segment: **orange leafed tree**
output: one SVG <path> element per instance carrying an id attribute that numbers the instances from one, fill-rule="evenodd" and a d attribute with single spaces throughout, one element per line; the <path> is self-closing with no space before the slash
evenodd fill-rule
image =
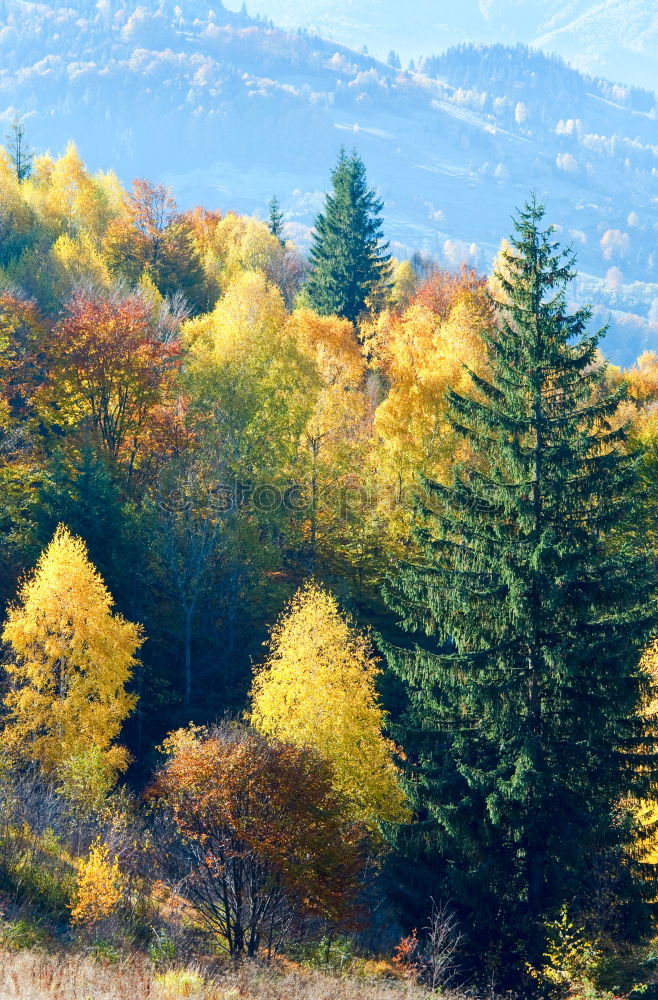
<path id="1" fill-rule="evenodd" d="M 447 316 L 443 319 L 426 306 L 414 303 L 403 315 L 384 318 L 371 341 L 371 348 L 375 365 L 382 371 L 388 383 L 388 394 L 377 409 L 375 421 L 381 465 L 391 479 L 406 487 L 415 482 L 418 470 L 441 480 L 447 478 L 454 463 L 467 457 L 468 449 L 462 439 L 451 430 L 446 419 L 446 390 L 468 391 L 471 384 L 469 370 L 481 375 L 486 368 L 486 356 L 480 334 L 488 319 L 488 308 L 483 295 L 466 293 L 454 300 Z"/>
<path id="2" fill-rule="evenodd" d="M 121 275 L 133 284 L 137 284 L 143 274 L 148 274 L 163 295 L 172 295 L 178 290 L 196 306 L 207 305 L 204 296 L 204 275 L 194 226 L 191 220 L 179 213 L 171 190 L 163 185 L 154 185 L 143 179 L 133 181 L 131 192 L 125 196 L 123 214 L 108 225 L 103 245 L 103 253 L 110 270 Z"/>
<path id="3" fill-rule="evenodd" d="M 300 452 L 298 470 L 304 484 L 305 508 L 308 512 L 307 540 L 311 566 L 315 565 L 316 554 L 320 550 L 326 559 L 333 545 L 339 541 L 343 523 L 341 498 L 354 482 L 355 471 L 363 468 L 363 448 L 370 431 L 366 415 L 365 383 L 366 369 L 361 347 L 356 338 L 353 325 L 349 321 L 333 316 L 320 316 L 307 308 L 293 312 L 287 327 L 293 332 L 301 349 L 316 367 L 318 382 L 313 410 L 300 437 Z"/>
<path id="4" fill-rule="evenodd" d="M 42 378 L 38 355 L 39 345 L 46 335 L 46 324 L 33 301 L 5 291 L 0 294 L 0 423 L 11 419 L 29 416 L 31 403 L 35 390 Z"/>
<path id="5" fill-rule="evenodd" d="M 153 185 L 144 180 L 133 180 L 132 191 L 124 196 L 124 213 L 109 225 L 104 243 L 104 251 L 111 269 L 120 272 L 136 283 L 145 269 L 152 276 L 157 273 L 167 253 L 167 235 L 177 216 L 176 203 L 170 190 L 162 185 Z"/>
<path id="6" fill-rule="evenodd" d="M 457 272 L 438 269 L 432 269 L 426 278 L 420 283 L 413 297 L 414 304 L 419 305 L 428 310 L 441 319 L 446 319 L 457 301 L 465 295 L 481 296 L 486 285 L 486 278 L 477 276 L 476 272 L 463 263 L 461 267 Z"/>
<path id="7" fill-rule="evenodd" d="M 232 957 L 253 956 L 264 946 L 273 951 L 291 913 L 312 914 L 336 922 L 349 918 L 359 886 L 362 861 L 362 830 L 348 818 L 342 798 L 333 790 L 330 770 L 312 750 L 266 739 L 253 730 L 227 724 L 210 732 L 192 728 L 172 734 L 164 744 L 169 758 L 154 782 L 152 793 L 162 806 L 164 822 L 155 825 L 156 844 L 170 878 L 175 880 Z"/>
<path id="8" fill-rule="evenodd" d="M 69 303 L 64 314 L 45 343 L 49 378 L 40 393 L 41 401 L 51 420 L 66 428 L 79 427 L 92 431 L 112 462 L 123 460 L 133 467 L 151 413 L 168 399 L 178 365 L 179 347 L 177 340 L 163 340 L 157 333 L 148 304 L 138 294 L 115 300 L 107 297 L 78 294 Z"/>

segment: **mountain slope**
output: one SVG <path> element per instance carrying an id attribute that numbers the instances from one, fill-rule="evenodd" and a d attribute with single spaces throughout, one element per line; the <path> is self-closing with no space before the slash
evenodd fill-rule
<path id="1" fill-rule="evenodd" d="M 658 260 L 654 257 L 658 215 L 658 137 L 655 97 L 582 77 L 559 61 L 522 49 L 466 46 L 426 62 L 424 75 L 398 72 L 368 57 L 304 33 L 288 34 L 253 19 L 193 0 L 181 8 L 169 0 L 149 6 L 116 0 L 78 0 L 75 7 L 0 0 L 0 113 L 25 112 L 31 141 L 38 147 L 62 150 L 69 136 L 77 140 L 84 159 L 94 168 L 114 167 L 124 180 L 140 174 L 172 183 L 182 204 L 262 212 L 275 191 L 285 208 L 290 237 L 305 242 L 340 144 L 358 147 L 384 199 L 386 229 L 398 256 L 421 248 L 452 267 L 465 257 L 481 268 L 488 268 L 502 236 L 509 232 L 511 211 L 533 189 L 550 197 L 549 214 L 561 227 L 560 237 L 575 244 L 582 273 L 578 296 L 595 299 L 603 320 L 613 310 L 607 349 L 615 359 L 630 361 L 643 346 L 658 343 Z"/>
<path id="2" fill-rule="evenodd" d="M 392 0 L 347 0 L 339 5 L 325 0 L 251 0 L 250 6 L 285 29 L 305 28 L 355 48 L 365 45 L 380 58 L 385 58 L 390 50 L 398 51 L 404 63 L 466 41 L 481 42 L 524 43 L 557 53 L 581 70 L 650 89 L 658 89 L 658 70 L 655 55 L 658 50 L 658 0 L 556 0 L 551 4 L 538 0 L 466 0 L 459 4 L 440 0 L 417 0 L 406 6 Z M 238 8 L 239 0 L 228 0 L 228 6 Z"/>
<path id="3" fill-rule="evenodd" d="M 658 4 L 641 0 L 607 0 L 607 2 L 588 6 L 584 11 L 565 23 L 553 26 L 545 25 L 532 43 L 545 50 L 557 52 L 573 65 L 589 73 L 594 73 L 641 85 L 654 90 L 658 89 L 658 66 L 656 60 L 658 49 Z"/>

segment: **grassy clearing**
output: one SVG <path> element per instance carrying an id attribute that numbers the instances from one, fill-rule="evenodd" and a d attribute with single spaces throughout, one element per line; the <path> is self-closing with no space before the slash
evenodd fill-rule
<path id="1" fill-rule="evenodd" d="M 292 966 L 268 968 L 249 963 L 238 969 L 215 974 L 200 967 L 176 968 L 158 973 L 150 961 L 139 955 L 122 956 L 118 961 L 105 961 L 83 954 L 50 954 L 25 950 L 18 952 L 0 952 L 0 1000 L 144 1000 L 176 1000 L 187 997 L 197 1000 L 426 1000 L 428 994 L 407 980 L 362 977 L 336 976 Z M 460 1000 L 457 996 L 442 995 L 443 1000 Z"/>

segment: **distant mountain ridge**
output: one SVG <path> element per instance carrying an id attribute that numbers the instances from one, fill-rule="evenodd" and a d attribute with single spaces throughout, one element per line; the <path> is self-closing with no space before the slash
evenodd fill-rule
<path id="1" fill-rule="evenodd" d="M 393 0 L 344 0 L 338 3 L 327 0 L 249 0 L 249 9 L 273 19 L 276 24 L 287 29 L 303 27 L 355 48 L 367 45 L 374 54 L 384 59 L 390 49 L 400 52 L 405 66 L 410 58 L 416 60 L 465 42 L 498 42 L 510 45 L 524 43 L 561 56 L 581 71 L 649 89 L 658 90 L 658 0 L 554 0 L 550 4 L 542 0 L 463 0 L 458 4 L 444 0 L 417 0 L 405 5 Z M 242 0 L 227 0 L 228 6 L 238 8 Z"/>
<path id="2" fill-rule="evenodd" d="M 606 347 L 613 359 L 628 362 L 645 347 L 658 346 L 658 108 L 654 94 L 583 76 L 557 59 L 522 47 L 468 45 L 426 60 L 421 72 L 403 72 L 367 56 L 305 32 L 284 32 L 261 20 L 201 2 L 85 0 L 66 5 L 0 0 L 0 112 L 6 122 L 15 110 L 25 114 L 29 136 L 36 148 L 61 151 L 69 137 L 76 140 L 84 159 L 93 169 L 115 168 L 124 181 L 139 175 L 172 183 L 182 205 L 264 213 L 273 193 L 280 197 L 291 239 L 306 242 L 340 144 L 358 148 L 385 202 L 385 227 L 398 257 L 420 248 L 452 267 L 465 257 L 481 269 L 489 268 L 501 238 L 509 232 L 511 213 L 532 188 L 549 198 L 549 217 L 560 225 L 559 238 L 576 246 L 581 273 L 577 289 L 578 300 L 592 299 L 602 320 L 613 317 Z"/>

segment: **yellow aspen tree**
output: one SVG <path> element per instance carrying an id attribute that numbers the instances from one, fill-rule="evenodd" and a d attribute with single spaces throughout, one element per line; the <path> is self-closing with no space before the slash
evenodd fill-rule
<path id="1" fill-rule="evenodd" d="M 469 391 L 471 384 L 469 370 L 483 375 L 486 365 L 485 354 L 479 331 L 486 319 L 483 305 L 471 294 L 465 293 L 455 300 L 445 320 L 440 320 L 426 307 L 414 304 L 399 318 L 393 317 L 388 328 L 378 331 L 379 339 L 373 341 L 375 364 L 382 370 L 390 385 L 388 393 L 375 414 L 375 428 L 379 437 L 382 463 L 394 478 L 400 478 L 406 485 L 413 481 L 419 468 L 428 475 L 441 480 L 449 479 L 452 465 L 468 457 L 468 450 L 461 439 L 450 430 L 446 415 L 448 390 Z"/>
<path id="2" fill-rule="evenodd" d="M 633 366 L 623 372 L 622 379 L 627 387 L 629 396 L 640 403 L 645 405 L 655 403 L 658 399 L 658 353 L 648 350 L 641 354 Z"/>
<path id="3" fill-rule="evenodd" d="M 398 310 L 405 310 L 410 304 L 418 283 L 412 264 L 407 260 L 403 260 L 395 265 L 393 273 L 393 287 L 391 291 L 391 296 L 394 307 Z"/>
<path id="4" fill-rule="evenodd" d="M 317 375 L 313 362 L 302 352 L 293 331 L 288 330 L 286 309 L 279 291 L 258 272 L 243 272 L 233 281 L 212 312 L 187 321 L 182 332 L 184 345 L 188 347 L 187 382 L 191 400 L 191 413 L 207 440 L 220 448 L 227 473 L 235 480 L 275 484 L 289 479 L 301 432 L 311 411 L 317 390 Z"/>
<path id="5" fill-rule="evenodd" d="M 658 862 L 658 788 L 653 795 L 645 799 L 628 803 L 634 818 L 636 832 L 633 846 L 634 852 L 640 864 L 647 865 L 648 879 L 655 880 L 654 870 Z M 658 722 L 658 639 L 654 638 L 645 648 L 640 664 L 641 669 L 646 677 L 646 691 L 641 713 L 649 725 L 655 729 Z M 651 753 L 653 748 L 648 747 L 646 752 Z"/>
<path id="6" fill-rule="evenodd" d="M 74 143 L 69 142 L 64 154 L 54 161 L 47 189 L 42 191 L 42 211 L 45 218 L 58 231 L 73 236 L 83 229 L 98 230 L 100 220 L 97 216 L 102 216 L 102 199 L 92 178 L 86 169 Z"/>
<path id="7" fill-rule="evenodd" d="M 3 211 L 2 224 L 0 230 L 2 237 L 5 253 L 7 248 L 6 244 L 17 237 L 26 233 L 34 223 L 33 213 L 25 201 L 21 185 L 17 179 L 15 170 L 7 155 L 5 150 L 0 149 L 0 201 Z"/>
<path id="8" fill-rule="evenodd" d="M 301 349 L 314 365 L 319 381 L 314 407 L 300 437 L 298 472 L 305 491 L 307 522 L 304 526 L 312 568 L 318 552 L 333 565 L 335 556 L 346 547 L 342 537 L 346 530 L 351 537 L 353 527 L 346 515 L 346 498 L 360 495 L 361 475 L 365 466 L 364 455 L 371 433 L 365 386 L 366 370 L 365 361 L 352 324 L 348 321 L 335 316 L 320 316 L 307 308 L 293 312 L 287 327 L 294 334 Z"/>
<path id="9" fill-rule="evenodd" d="M 11 653 L 5 665 L 11 685 L 5 700 L 8 715 L 2 738 L 5 746 L 41 763 L 46 771 L 58 771 L 74 756 L 95 747 L 102 752 L 102 767 L 114 777 L 129 764 L 129 755 L 125 748 L 115 743 L 123 722 L 136 703 L 136 697 L 125 690 L 137 661 L 135 655 L 143 640 L 141 626 L 127 621 L 113 610 L 113 599 L 88 557 L 86 544 L 61 524 L 40 558 L 33 574 L 22 583 L 16 603 L 9 608 L 2 636 Z"/>
<path id="10" fill-rule="evenodd" d="M 218 220 L 213 232 L 212 247 L 222 271 L 222 284 L 225 289 L 244 271 L 259 272 L 266 275 L 282 250 L 279 240 L 271 234 L 266 223 L 256 219 L 229 212 L 225 216 Z"/>
<path id="11" fill-rule="evenodd" d="M 281 619 L 272 630 L 267 661 L 253 680 L 251 722 L 262 733 L 296 745 L 314 748 L 331 766 L 336 789 L 351 803 L 355 819 L 374 829 L 379 821 L 402 822 L 408 814 L 394 758 L 398 748 L 383 733 L 386 715 L 379 702 L 375 686 L 379 670 L 368 640 L 339 609 L 336 599 L 312 581 L 299 590 Z"/>
<path id="12" fill-rule="evenodd" d="M 75 897 L 71 910 L 71 919 L 73 924 L 90 926 L 111 915 L 119 904 L 124 894 L 124 882 L 116 856 L 111 861 L 108 846 L 98 838 L 91 847 L 87 858 L 83 859 L 79 862 L 77 883 Z"/>
<path id="13" fill-rule="evenodd" d="M 79 235 L 72 237 L 65 233 L 59 236 L 51 248 L 50 255 L 54 265 L 52 281 L 59 298 L 64 301 L 73 294 L 76 286 L 86 281 L 91 282 L 94 286 L 108 288 L 111 283 L 110 273 L 91 235 L 85 231 Z"/>

